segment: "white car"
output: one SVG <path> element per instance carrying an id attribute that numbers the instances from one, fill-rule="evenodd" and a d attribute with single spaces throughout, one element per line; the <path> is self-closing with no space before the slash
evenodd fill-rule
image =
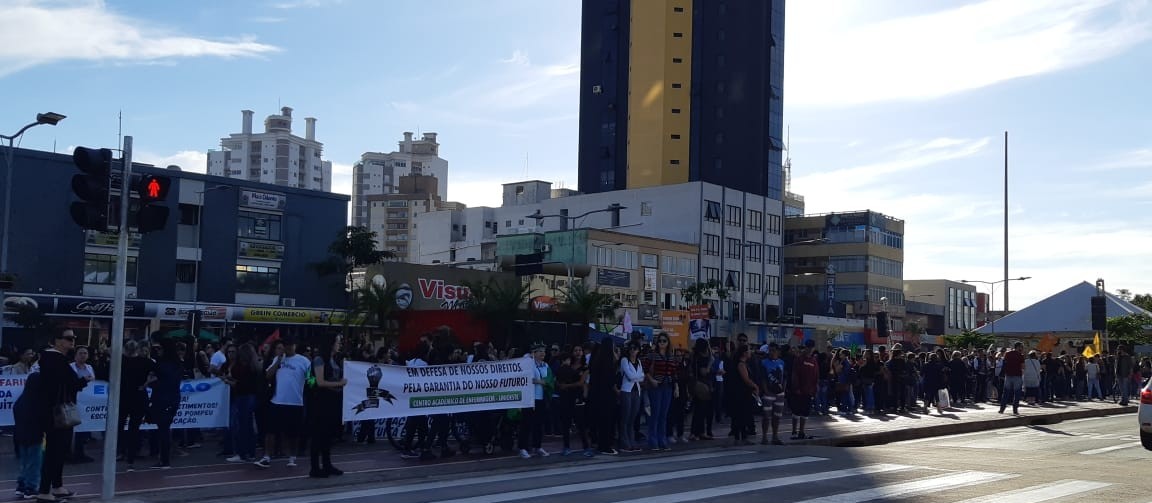
<path id="1" fill-rule="evenodd" d="M 1144 448 L 1148 450 L 1152 450 L 1152 380 L 1148 381 L 1141 390 L 1139 395 L 1138 418 L 1141 442 Z"/>

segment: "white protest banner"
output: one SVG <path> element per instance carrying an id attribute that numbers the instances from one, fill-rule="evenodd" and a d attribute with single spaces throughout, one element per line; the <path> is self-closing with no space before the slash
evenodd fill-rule
<path id="1" fill-rule="evenodd" d="M 529 358 L 519 359 L 465 364 L 412 367 L 382 365 L 360 362 L 346 362 L 343 417 L 345 421 L 355 421 L 394 417 L 400 417 L 534 407 L 534 362 Z"/>
<path id="2" fill-rule="evenodd" d="M 190 428 L 221 428 L 229 426 L 229 389 L 219 378 L 187 380 L 181 383 L 181 404 L 172 426 L 173 429 Z M 74 429 L 81 432 L 104 431 L 108 397 L 108 383 L 104 381 L 93 381 L 77 394 L 77 406 L 82 418 L 82 423 Z M 0 380 L 0 426 L 13 426 L 12 405 L 24 390 L 24 376 L 2 376 Z M 145 424 L 141 429 L 154 429 L 155 425 Z"/>

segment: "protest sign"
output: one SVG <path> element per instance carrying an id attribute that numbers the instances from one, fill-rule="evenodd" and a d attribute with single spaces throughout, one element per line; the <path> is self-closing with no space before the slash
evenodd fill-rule
<path id="1" fill-rule="evenodd" d="M 345 421 L 355 421 L 394 417 L 443 414 L 476 411 L 534 407 L 534 362 L 529 358 L 511 360 L 421 367 L 405 367 L 346 361 L 344 375 L 348 382 L 344 390 L 343 417 Z"/>
<path id="2" fill-rule="evenodd" d="M 172 426 L 173 429 L 190 428 L 224 428 L 229 426 L 229 389 L 219 378 L 187 380 L 181 383 L 181 404 Z M 77 394 L 77 406 L 83 422 L 74 429 L 79 432 L 104 431 L 109 387 L 107 381 L 93 381 Z M 2 376 L 0 380 L 0 426 L 13 426 L 12 406 L 23 391 L 25 376 Z M 155 425 L 145 424 L 141 429 L 154 429 Z"/>

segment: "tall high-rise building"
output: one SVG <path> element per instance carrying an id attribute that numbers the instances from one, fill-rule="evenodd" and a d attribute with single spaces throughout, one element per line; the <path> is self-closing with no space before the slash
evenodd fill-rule
<path id="1" fill-rule="evenodd" d="M 400 193 L 400 177 L 407 175 L 423 175 L 435 177 L 437 183 L 433 195 L 442 200 L 446 200 L 448 161 L 439 157 L 439 146 L 436 132 L 423 133 L 421 138 L 415 140 L 413 132 L 403 132 L 404 139 L 398 142 L 398 150 L 389 153 L 373 152 L 365 152 L 357 163 L 353 166 L 352 225 L 371 227 L 369 196 L 393 194 Z"/>
<path id="2" fill-rule="evenodd" d="M 579 190 L 590 193 L 701 181 L 783 200 L 782 152 L 784 148 L 782 116 L 785 0 L 583 0 L 579 164 Z"/>
<path id="3" fill-rule="evenodd" d="M 282 107 L 280 114 L 268 116 L 265 120 L 265 129 L 263 133 L 253 133 L 252 128 L 253 110 L 242 110 L 242 131 L 221 139 L 221 150 L 208 152 L 207 174 L 284 186 L 330 192 L 332 179 L 332 163 L 321 159 L 323 144 L 315 140 L 316 118 L 305 118 L 306 132 L 304 137 L 292 135 L 292 107 Z"/>

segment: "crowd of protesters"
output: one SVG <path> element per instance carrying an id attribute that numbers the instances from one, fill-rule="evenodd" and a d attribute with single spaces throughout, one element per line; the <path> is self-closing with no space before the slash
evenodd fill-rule
<path id="1" fill-rule="evenodd" d="M 547 434 L 562 437 L 562 455 L 610 455 L 641 450 L 669 450 L 672 444 L 715 440 L 713 426 L 728 420 L 731 445 L 751 445 L 759 433 L 761 444 L 783 444 L 779 431 L 783 417 L 791 416 L 791 440 L 811 438 L 806 429 L 808 417 L 838 413 L 845 416 L 942 411 L 952 404 L 991 402 L 1018 414 L 1021 400 L 1032 406 L 1052 401 L 1110 399 L 1123 405 L 1152 374 L 1150 359 L 1136 360 L 1125 347 L 1113 354 L 1084 357 L 1080 353 L 1024 351 L 1022 344 L 996 349 L 906 351 L 898 344 L 863 350 L 840 348 L 817 349 L 811 339 L 801 344 L 749 344 L 748 338 L 696 340 L 690 349 L 674 348 L 668 334 L 659 333 L 648 343 L 637 335 L 622 344 L 612 337 L 579 345 L 497 349 L 488 343 L 459 347 L 447 326 L 421 337 L 415 348 L 403 357 L 392 347 L 375 348 L 365 342 L 346 349 L 340 336 L 312 337 L 305 341 L 275 337 L 264 341 L 214 344 L 164 339 L 125 342 L 119 400 L 122 435 L 118 457 L 131 472 L 145 445 L 156 469 L 168 469 L 173 459 L 202 446 L 199 429 L 170 429 L 180 403 L 180 380 L 218 376 L 230 389 L 229 427 L 222 432 L 219 456 L 269 469 L 277 458 L 294 468 L 298 457 L 308 452 L 312 478 L 342 475 L 332 463 L 331 445 L 351 433 L 359 443 L 375 443 L 375 421 L 342 424 L 343 366 L 346 358 L 388 365 L 423 366 L 532 357 L 533 408 L 406 418 L 399 440 L 402 458 L 424 459 L 453 456 L 452 438 L 463 453 L 479 447 L 488 455 L 500 448 L 526 458 L 550 456 L 542 441 Z M 61 501 L 74 494 L 63 486 L 63 464 L 91 462 L 83 448 L 91 435 L 60 426 L 53 416 L 93 379 L 108 379 L 109 351 L 76 346 L 72 331 L 58 332 L 50 349 L 19 351 L 0 374 L 27 375 L 25 391 L 15 405 L 15 443 L 20 465 L 17 493 L 28 500 Z M 145 422 L 157 427 L 142 433 Z"/>

